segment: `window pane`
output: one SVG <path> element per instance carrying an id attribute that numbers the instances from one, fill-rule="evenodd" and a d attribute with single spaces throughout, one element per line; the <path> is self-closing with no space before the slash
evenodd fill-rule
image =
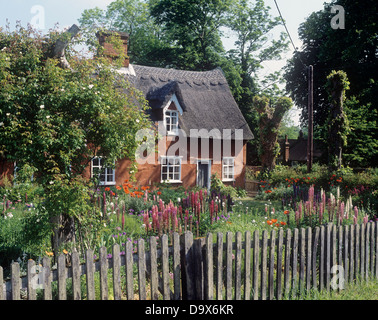
<path id="1" fill-rule="evenodd" d="M 174 180 L 178 180 L 177 181 L 181 178 L 179 178 L 179 174 L 175 174 L 174 176 Z"/>
<path id="2" fill-rule="evenodd" d="M 99 165 L 99 159 L 98 158 L 94 158 L 92 161 L 93 168 L 94 167 Z"/>
<path id="3" fill-rule="evenodd" d="M 164 173 L 162 175 L 162 180 L 167 180 L 167 175 L 168 174 Z"/>

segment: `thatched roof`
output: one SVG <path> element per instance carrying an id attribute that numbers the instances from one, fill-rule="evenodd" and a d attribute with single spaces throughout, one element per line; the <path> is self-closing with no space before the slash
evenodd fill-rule
<path id="1" fill-rule="evenodd" d="M 158 121 L 163 119 L 162 110 L 175 93 L 184 114 L 179 115 L 179 125 L 189 137 L 190 129 L 205 129 L 209 131 L 213 129 L 219 129 L 222 134 L 222 129 L 231 129 L 233 138 L 235 129 L 243 129 L 243 140 L 249 140 L 254 138 L 252 133 L 249 127 L 233 97 L 224 74 L 220 68 L 209 71 L 200 72 L 150 67 L 137 65 L 130 65 L 130 70 L 127 76 L 132 85 L 143 92 L 151 107 L 151 117 L 153 121 Z"/>

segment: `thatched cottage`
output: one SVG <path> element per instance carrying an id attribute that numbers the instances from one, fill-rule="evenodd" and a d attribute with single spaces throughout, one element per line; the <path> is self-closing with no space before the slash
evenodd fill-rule
<path id="1" fill-rule="evenodd" d="M 127 58 L 123 67 L 118 70 L 119 74 L 125 77 L 136 88 L 142 91 L 150 106 L 149 113 L 151 120 L 160 133 L 158 152 L 153 152 L 148 161 L 139 158 L 136 179 L 138 185 L 149 185 L 162 182 L 188 187 L 199 186 L 209 188 L 211 175 L 215 174 L 226 184 L 243 187 L 245 183 L 246 149 L 248 140 L 253 139 L 253 135 L 249 127 L 233 97 L 224 74 L 220 68 L 202 72 L 167 69 L 130 64 Z M 101 177 L 101 184 L 106 186 L 115 185 L 121 185 L 129 176 L 130 162 L 127 158 L 118 160 L 114 169 L 102 168 L 102 158 L 94 158 L 84 174 L 89 177 L 99 170 L 103 170 Z M 100 43 L 104 48 L 105 54 L 114 58 L 115 51 L 106 41 L 106 33 L 98 34 Z M 127 54 L 127 47 L 128 35 L 124 33 L 119 33 Z"/>
<path id="2" fill-rule="evenodd" d="M 138 185 L 149 185 L 162 182 L 189 187 L 197 185 L 209 188 L 211 175 L 216 174 L 224 183 L 243 187 L 245 182 L 246 151 L 247 141 L 254 137 L 233 97 L 224 74 L 220 68 L 203 72 L 158 68 L 131 64 L 126 60 L 124 66 L 119 71 L 134 87 L 143 92 L 150 106 L 149 115 L 156 128 L 162 133 L 159 143 L 163 142 L 158 152 L 152 155 L 152 161 L 139 161 L 136 177 Z M 106 175 L 102 175 L 104 185 L 121 184 L 124 180 L 129 178 L 130 161 L 126 159 L 119 159 L 114 170 L 107 169 Z M 105 50 L 105 55 L 114 56 L 112 48 L 106 41 L 106 37 L 100 35 L 99 39 Z M 124 33 L 119 33 L 126 53 L 128 36 Z M 93 172 L 93 168 L 101 166 L 100 160 L 94 159 L 91 168 L 87 173 Z"/>

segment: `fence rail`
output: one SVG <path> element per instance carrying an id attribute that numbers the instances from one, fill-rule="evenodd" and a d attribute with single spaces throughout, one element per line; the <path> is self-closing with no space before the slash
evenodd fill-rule
<path id="1" fill-rule="evenodd" d="M 50 258 L 44 256 L 41 268 L 32 260 L 28 261 L 26 275 L 20 277 L 20 265 L 16 262 L 11 265 L 11 279 L 3 280 L 3 270 L 0 266 L 0 300 L 39 299 L 80 300 L 109 299 L 198 300 L 282 299 L 286 296 L 299 297 L 309 290 L 327 290 L 341 288 L 343 281 L 350 282 L 357 278 L 369 280 L 378 277 L 378 221 L 360 225 L 336 226 L 331 224 L 315 228 L 278 230 L 247 232 L 209 234 L 205 237 L 194 239 L 192 233 L 165 235 L 161 236 L 159 248 L 155 237 L 151 237 L 147 240 L 139 239 L 137 246 L 138 252 L 133 254 L 131 242 L 126 243 L 124 253 L 120 255 L 120 246 L 116 243 L 112 248 L 110 259 L 106 247 L 100 248 L 98 261 L 94 261 L 94 252 L 88 249 L 85 254 L 85 261 L 81 264 L 78 252 L 73 252 L 68 263 L 65 255 L 60 255 L 57 259 L 57 266 L 53 270 Z M 67 289 L 70 284 L 70 291 L 68 296 Z"/>

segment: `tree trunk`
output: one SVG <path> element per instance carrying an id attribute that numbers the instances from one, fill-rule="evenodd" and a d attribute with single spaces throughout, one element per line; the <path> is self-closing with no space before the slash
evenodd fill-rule
<path id="1" fill-rule="evenodd" d="M 55 58 L 59 59 L 59 66 L 64 69 L 71 69 L 70 65 L 67 60 L 65 56 L 65 50 L 72 38 L 76 36 L 79 32 L 80 31 L 79 27 L 74 24 L 65 32 L 63 34 L 61 38 L 57 40 L 52 49 L 52 53 L 51 54 L 53 58 Z"/>
<path id="2" fill-rule="evenodd" d="M 66 214 L 60 214 L 62 215 L 52 217 L 51 222 L 53 226 L 53 234 L 51 237 L 51 241 L 54 254 L 54 257 L 58 257 L 60 251 L 66 248 L 63 246 L 68 242 L 75 243 L 75 231 L 74 218 Z"/>

